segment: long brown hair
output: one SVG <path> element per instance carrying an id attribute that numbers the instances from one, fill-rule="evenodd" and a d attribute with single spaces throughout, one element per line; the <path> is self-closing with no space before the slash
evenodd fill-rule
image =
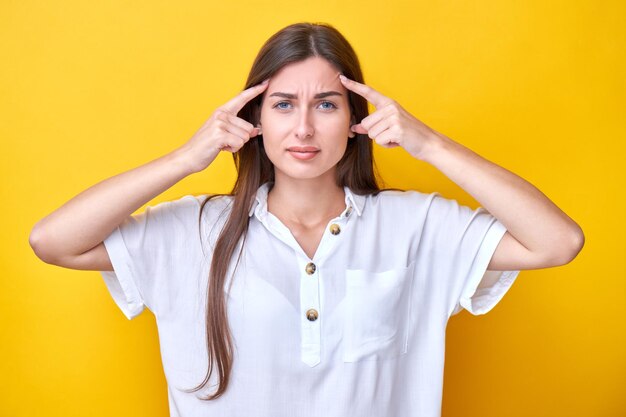
<path id="1" fill-rule="evenodd" d="M 210 267 L 206 305 L 206 345 L 209 356 L 207 373 L 202 383 L 186 392 L 195 392 L 203 388 L 208 382 L 215 366 L 219 375 L 219 383 L 215 392 L 203 400 L 215 400 L 224 393 L 228 386 L 232 364 L 232 337 L 228 323 L 224 285 L 230 262 L 241 238 L 244 238 L 237 260 L 236 268 L 243 252 L 250 218 L 249 212 L 259 187 L 266 182 L 274 182 L 274 166 L 265 153 L 262 135 L 251 139 L 233 156 L 238 178 L 230 194 L 213 194 L 202 203 L 198 220 L 200 229 L 203 208 L 208 201 L 219 196 L 233 196 L 232 209 L 215 245 Z M 285 66 L 312 57 L 324 58 L 348 78 L 364 83 L 359 61 L 351 45 L 337 29 L 326 23 L 307 23 L 303 22 L 287 26 L 270 37 L 261 48 L 251 68 L 244 89 L 255 85 L 272 76 Z M 365 135 L 358 135 L 348 140 L 346 152 L 336 166 L 336 182 L 339 187 L 347 186 L 358 195 L 377 194 L 381 191 L 377 183 L 374 164 L 372 140 Z M 368 104 L 364 98 L 348 90 L 348 97 L 353 123 L 359 122 L 368 115 Z M 256 125 L 259 121 L 263 94 L 248 102 L 236 116 Z"/>

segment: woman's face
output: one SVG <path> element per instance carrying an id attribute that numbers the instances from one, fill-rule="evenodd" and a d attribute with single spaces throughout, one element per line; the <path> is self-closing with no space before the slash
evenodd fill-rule
<path id="1" fill-rule="evenodd" d="M 334 179 L 334 171 L 337 163 L 344 155 L 349 137 L 356 136 L 350 129 L 351 115 L 348 102 L 347 90 L 338 78 L 340 72 L 323 58 L 312 57 L 303 61 L 290 64 L 284 67 L 271 78 L 263 99 L 260 118 L 264 147 L 269 158 L 274 165 L 276 179 L 283 176 L 300 179 L 308 179 L 317 178 L 323 175 L 331 175 Z"/>

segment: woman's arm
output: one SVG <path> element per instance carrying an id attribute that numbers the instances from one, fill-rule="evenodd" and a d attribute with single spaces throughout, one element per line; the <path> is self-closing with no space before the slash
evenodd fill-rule
<path id="1" fill-rule="evenodd" d="M 120 224 L 137 209 L 190 174 L 184 155 L 179 149 L 171 153 L 136 168 L 104 180 L 81 192 L 52 213 L 40 220 L 33 228 L 29 237 L 30 244 L 37 256 L 45 262 L 68 267 L 78 263 L 73 260 L 98 245 Z M 103 265 L 102 258 L 97 265 Z M 100 250 L 99 254 L 105 253 Z"/>
<path id="2" fill-rule="evenodd" d="M 535 186 L 517 175 L 482 157 L 476 153 L 438 132 L 433 132 L 423 149 L 420 158 L 434 166 L 474 198 L 506 227 L 507 231 L 498 246 L 487 269 L 492 270 L 515 270 L 543 268 L 566 264 L 574 259 L 584 245 L 584 235 L 582 229 Z"/>
<path id="3" fill-rule="evenodd" d="M 110 262 L 101 242 L 133 212 L 190 174 L 201 171 L 208 167 L 222 150 L 236 152 L 252 137 L 258 135 L 258 129 L 248 122 L 236 116 L 246 103 L 264 91 L 268 84 L 264 82 L 243 91 L 215 111 L 187 143 L 168 154 L 136 168 L 107 179 L 83 191 L 37 223 L 31 232 L 29 242 L 38 257 L 46 262 L 75 269 L 99 269 Z"/>
<path id="4" fill-rule="evenodd" d="M 584 235 L 580 227 L 534 186 L 522 178 L 480 156 L 472 151 L 422 123 L 396 102 L 368 86 L 346 78 L 338 74 L 344 86 L 348 89 L 364 97 L 376 107 L 376 111 L 351 128 L 354 132 L 367 135 L 383 147 L 401 146 L 415 158 L 430 163 L 477 200 L 480 204 L 503 224 L 507 229 L 488 266 L 489 270 L 515 270 L 543 268 L 565 264 L 574 259 L 584 245 Z"/>

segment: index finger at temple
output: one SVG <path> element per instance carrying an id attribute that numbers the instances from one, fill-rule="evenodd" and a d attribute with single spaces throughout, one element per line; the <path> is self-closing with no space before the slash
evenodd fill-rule
<path id="1" fill-rule="evenodd" d="M 376 108 L 383 106 L 389 99 L 369 86 L 350 79 L 346 78 L 344 85 L 350 90 L 360 95 L 375 106 Z"/>
<path id="2" fill-rule="evenodd" d="M 268 80 L 264 81 L 264 82 L 251 87 L 243 91 L 222 106 L 222 110 L 223 109 L 235 115 L 251 100 L 260 94 L 263 93 L 269 84 Z"/>

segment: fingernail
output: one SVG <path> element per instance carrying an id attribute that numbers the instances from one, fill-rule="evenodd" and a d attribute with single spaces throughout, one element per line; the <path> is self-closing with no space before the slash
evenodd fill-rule
<path id="1" fill-rule="evenodd" d="M 264 84 L 263 85 L 268 83 L 269 82 L 269 78 L 265 80 L 260 84 Z"/>
<path id="2" fill-rule="evenodd" d="M 346 81 L 347 79 L 344 75 L 340 74 L 339 77 L 342 81 Z"/>

